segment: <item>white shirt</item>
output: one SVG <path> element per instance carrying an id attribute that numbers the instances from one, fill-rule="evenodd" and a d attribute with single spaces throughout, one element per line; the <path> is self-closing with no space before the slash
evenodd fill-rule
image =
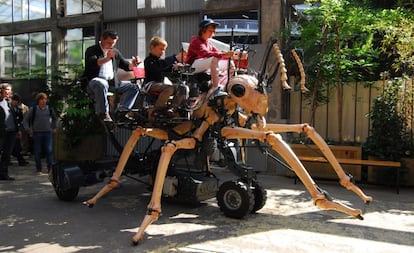
<path id="1" fill-rule="evenodd" d="M 14 131 L 16 128 L 15 124 L 14 119 L 10 111 L 10 108 L 7 100 L 5 99 L 1 99 L 0 104 L 0 105 L 4 111 L 5 115 L 5 121 L 6 131 Z"/>
<path id="2" fill-rule="evenodd" d="M 99 73 L 99 77 L 100 77 L 106 80 L 112 80 L 114 77 L 114 72 L 113 68 L 112 59 L 111 60 L 107 62 L 102 65 L 101 65 Z M 106 53 L 105 52 L 104 57 L 106 57 Z M 104 51 L 103 48 L 102 50 Z"/>

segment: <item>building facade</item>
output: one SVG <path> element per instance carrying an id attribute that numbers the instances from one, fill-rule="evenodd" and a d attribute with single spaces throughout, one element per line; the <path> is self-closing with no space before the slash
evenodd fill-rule
<path id="1" fill-rule="evenodd" d="M 18 77 L 23 73 L 43 71 L 47 72 L 49 67 L 61 64 L 76 64 L 82 62 L 85 49 L 98 41 L 100 32 L 105 29 L 112 29 L 117 31 L 120 36 L 117 46 L 126 57 L 137 55 L 144 59 L 148 52 L 148 41 L 153 35 L 163 36 L 168 42 L 167 55 L 178 52 L 181 48 L 182 43 L 190 40 L 191 36 L 197 34 L 199 21 L 205 17 L 217 19 L 223 24 L 218 31 L 217 36 L 221 39 L 228 42 L 231 38 L 229 33 L 233 33 L 233 39 L 240 43 L 266 43 L 268 39 L 276 34 L 282 29 L 291 5 L 304 1 L 272 0 L 240 0 L 234 1 L 212 0 L 60 0 L 0 0 L 0 81 L 13 81 L 15 87 L 27 100 L 31 93 L 25 92 L 28 85 L 40 86 Z M 281 119 L 283 98 L 274 91 L 271 95 L 276 97 L 272 101 L 269 115 L 275 119 Z M 276 82 L 273 89 L 279 91 L 280 85 Z"/>

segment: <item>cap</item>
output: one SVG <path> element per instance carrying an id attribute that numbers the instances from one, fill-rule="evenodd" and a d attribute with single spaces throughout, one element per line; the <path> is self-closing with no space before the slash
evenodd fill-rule
<path id="1" fill-rule="evenodd" d="M 216 22 L 211 19 L 206 19 L 202 21 L 201 21 L 199 25 L 199 28 L 204 28 L 210 25 L 219 26 L 220 24 Z"/>

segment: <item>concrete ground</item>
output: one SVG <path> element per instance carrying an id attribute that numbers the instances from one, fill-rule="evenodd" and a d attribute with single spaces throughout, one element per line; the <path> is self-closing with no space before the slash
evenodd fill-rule
<path id="1" fill-rule="evenodd" d="M 189 206 L 167 201 L 163 201 L 163 216 L 147 229 L 145 238 L 139 246 L 131 247 L 131 239 L 138 227 L 144 215 L 150 194 L 145 185 L 123 177 L 121 187 L 111 192 L 99 201 L 93 209 L 85 207 L 81 203 L 95 194 L 104 184 L 100 184 L 81 188 L 77 199 L 69 203 L 58 200 L 47 177 L 36 175 L 32 161 L 29 167 L 10 166 L 10 175 L 15 177 L 16 181 L 0 181 L 0 253 L 9 252 L 82 252 L 195 252 L 199 253 L 260 252 L 371 252 L 414 252 L 414 188 L 401 188 L 400 194 L 396 194 L 395 189 L 385 186 L 361 185 L 362 189 L 375 200 L 367 206 L 354 194 L 339 186 L 338 182 L 328 181 L 317 181 L 318 185 L 329 192 L 338 201 L 364 210 L 364 220 L 359 220 L 335 211 L 323 211 L 314 206 L 309 194 L 301 183 L 294 184 L 293 179 L 282 176 L 268 175 L 259 175 L 259 180 L 267 190 L 268 198 L 265 206 L 258 213 L 239 220 L 225 217 L 218 208 L 214 198 L 198 206 Z M 225 169 L 216 167 L 214 171 L 222 182 L 235 178 Z"/>

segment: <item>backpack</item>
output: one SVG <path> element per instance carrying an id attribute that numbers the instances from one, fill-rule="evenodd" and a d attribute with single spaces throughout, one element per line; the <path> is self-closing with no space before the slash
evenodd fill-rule
<path id="1" fill-rule="evenodd" d="M 38 105 L 34 105 L 32 108 L 32 114 L 29 121 L 29 126 L 32 127 L 33 125 L 36 114 L 37 109 Z M 53 117 L 53 109 L 49 106 L 48 105 L 49 111 L 49 115 L 52 119 Z"/>

